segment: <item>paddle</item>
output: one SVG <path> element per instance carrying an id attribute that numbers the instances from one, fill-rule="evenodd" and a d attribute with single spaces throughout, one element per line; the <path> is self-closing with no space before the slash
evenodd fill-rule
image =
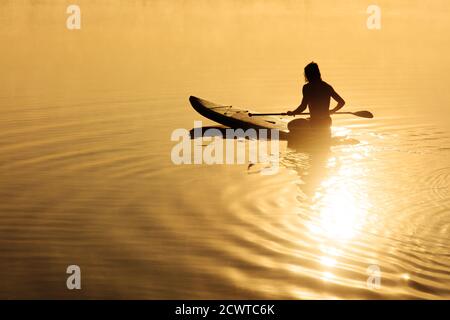
<path id="1" fill-rule="evenodd" d="M 354 115 L 358 117 L 367 118 L 372 118 L 374 117 L 372 113 L 368 111 L 357 111 L 355 112 L 338 112 L 332 113 L 329 115 L 338 114 L 349 114 Z M 285 113 L 260 113 L 256 114 L 252 113 L 248 113 L 250 117 L 255 116 L 286 116 L 289 114 Z M 295 114 L 298 115 L 308 115 L 311 113 L 301 113 L 299 114 Z"/>

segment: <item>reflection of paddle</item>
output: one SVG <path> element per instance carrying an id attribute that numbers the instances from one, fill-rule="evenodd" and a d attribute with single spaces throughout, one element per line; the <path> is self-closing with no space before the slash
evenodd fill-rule
<path id="1" fill-rule="evenodd" d="M 357 111 L 355 112 L 340 112 L 330 113 L 330 115 L 339 114 L 349 114 L 364 118 L 372 118 L 374 117 L 372 113 L 368 111 Z M 257 114 L 253 113 L 249 113 L 249 115 L 250 117 L 255 116 L 286 116 L 289 114 L 285 113 L 259 113 Z M 299 114 L 295 114 L 298 115 L 308 115 L 311 113 L 301 113 Z"/>

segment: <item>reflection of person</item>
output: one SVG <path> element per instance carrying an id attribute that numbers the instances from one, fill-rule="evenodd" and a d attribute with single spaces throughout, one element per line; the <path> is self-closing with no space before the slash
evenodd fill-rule
<path id="1" fill-rule="evenodd" d="M 292 111 L 288 111 L 287 115 L 294 115 L 299 114 L 305 111 L 307 107 L 309 107 L 310 117 L 309 121 L 303 119 L 299 119 L 301 124 L 308 124 L 315 127 L 331 127 L 331 120 L 330 113 L 333 113 L 341 109 L 345 104 L 345 102 L 339 94 L 334 90 L 332 86 L 322 80 L 320 71 L 318 65 L 312 61 L 304 69 L 306 83 L 303 87 L 303 98 L 299 107 Z M 338 102 L 334 109 L 329 110 L 331 97 Z"/>
<path id="2" fill-rule="evenodd" d="M 299 190 L 298 199 L 309 201 L 312 201 L 316 192 L 320 191 L 322 182 L 325 181 L 330 174 L 331 169 L 328 168 L 327 164 L 332 155 L 329 145 L 326 142 L 315 146 L 314 148 L 310 148 L 299 146 L 295 143 L 288 142 L 288 147 L 293 151 L 290 152 L 282 159 L 283 163 L 296 171 L 301 183 L 298 184 Z"/>

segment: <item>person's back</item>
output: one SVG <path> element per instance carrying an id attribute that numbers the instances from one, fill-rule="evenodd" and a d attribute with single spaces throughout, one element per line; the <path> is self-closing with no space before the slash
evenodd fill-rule
<path id="1" fill-rule="evenodd" d="M 288 112 L 288 115 L 293 115 L 302 113 L 308 106 L 310 113 L 310 125 L 327 126 L 331 126 L 331 119 L 330 114 L 340 109 L 345 105 L 345 101 L 340 97 L 330 85 L 322 80 L 320 71 L 318 66 L 316 63 L 312 62 L 305 67 L 305 77 L 307 82 L 303 87 L 303 96 L 301 104 L 296 110 Z M 338 103 L 334 109 L 330 110 L 330 99 L 331 97 L 337 101 Z"/>
<path id="2" fill-rule="evenodd" d="M 329 110 L 330 104 L 330 99 L 332 95 L 334 90 L 330 85 L 325 82 L 321 80 L 310 82 L 304 85 L 303 90 L 303 94 L 306 99 L 310 112 L 310 116 L 312 120 L 326 119 L 330 118 Z"/>

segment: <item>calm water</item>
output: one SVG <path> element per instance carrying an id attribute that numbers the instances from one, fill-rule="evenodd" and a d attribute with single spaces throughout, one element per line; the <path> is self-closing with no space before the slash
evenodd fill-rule
<path id="1" fill-rule="evenodd" d="M 376 31 L 366 29 L 366 1 L 245 1 L 105 1 L 78 1 L 82 11 L 82 29 L 76 32 L 65 29 L 66 1 L 0 1 L 0 225 L 0 298 L 384 298 L 450 298 L 450 168 L 449 164 L 450 66 L 450 7 L 447 1 L 377 1 L 382 10 L 382 30 Z M 268 177 L 247 170 L 248 165 L 173 165 L 170 158 L 172 130 L 180 128 L 192 129 L 194 120 L 203 120 L 204 125 L 213 125 L 190 108 L 188 97 L 192 94 L 225 104 L 242 105 L 261 111 L 285 111 L 299 104 L 303 66 L 312 60 L 319 62 L 324 77 L 347 100 L 347 110 L 369 109 L 377 116 L 371 120 L 342 116 L 334 120 L 334 134 L 360 140 L 360 144 L 303 150 L 282 142 L 280 150 L 280 172 Z M 66 268 L 73 263 L 82 269 L 82 291 L 66 290 Z M 381 288 L 369 288 L 366 282 L 371 264 L 381 269 Z"/>

